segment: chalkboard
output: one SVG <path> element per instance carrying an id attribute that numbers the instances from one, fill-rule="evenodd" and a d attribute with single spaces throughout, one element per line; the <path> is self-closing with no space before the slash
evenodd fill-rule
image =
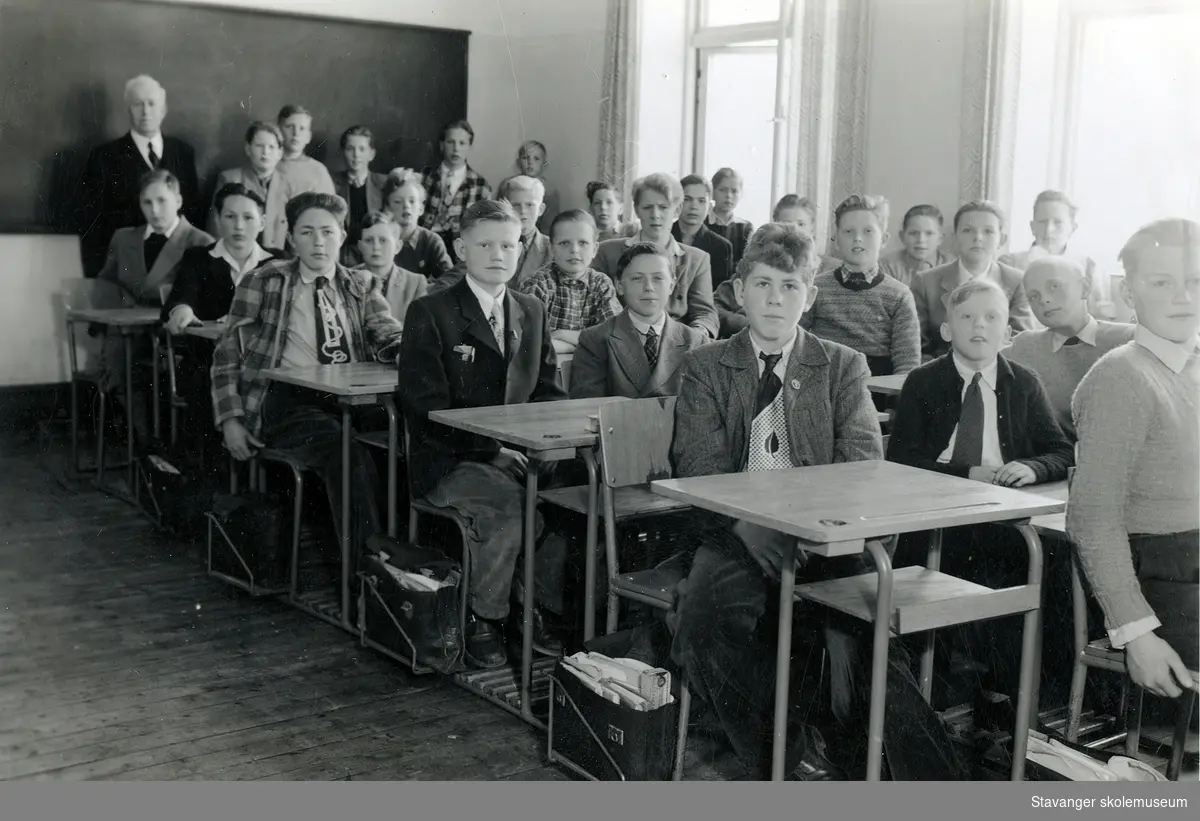
<path id="1" fill-rule="evenodd" d="M 0 0 L 0 232 L 70 232 L 73 194 L 90 148 L 128 132 L 128 117 L 122 97 L 125 81 L 139 74 L 150 74 L 166 88 L 168 110 L 163 133 L 187 140 L 195 150 L 203 194 L 210 195 L 217 171 L 242 164 L 245 127 L 256 118 L 273 122 L 281 106 L 294 102 L 314 112 L 313 139 L 307 152 L 335 171 L 341 167 L 338 137 L 349 125 L 365 124 L 376 134 L 376 172 L 400 166 L 420 167 L 431 161 L 440 126 L 467 113 L 467 32 L 137 0 Z"/>

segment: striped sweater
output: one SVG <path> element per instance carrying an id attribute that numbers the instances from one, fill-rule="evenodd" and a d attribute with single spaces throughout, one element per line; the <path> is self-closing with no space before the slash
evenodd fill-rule
<path id="1" fill-rule="evenodd" d="M 869 359 L 890 358 L 893 373 L 906 373 L 921 364 L 919 328 L 913 295 L 910 289 L 891 277 L 877 271 L 867 287 L 852 288 L 843 284 L 843 268 L 817 274 L 814 281 L 816 296 L 813 306 L 801 319 L 801 326 L 819 337 L 848 346 L 866 355 Z"/>

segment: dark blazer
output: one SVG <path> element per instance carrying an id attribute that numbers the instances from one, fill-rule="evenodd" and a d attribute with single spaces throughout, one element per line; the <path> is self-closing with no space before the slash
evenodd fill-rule
<path id="1" fill-rule="evenodd" d="M 696 234 L 692 246 L 709 254 L 710 259 L 712 286 L 715 290 L 721 283 L 730 279 L 734 274 L 733 247 L 729 240 L 709 229 L 706 225 L 702 224 Z M 672 226 L 672 234 L 677 241 L 681 240 L 682 233 L 678 221 Z"/>
<path id="2" fill-rule="evenodd" d="M 937 459 L 947 446 L 959 420 L 964 383 L 955 366 L 951 354 L 946 354 L 911 371 L 906 379 L 898 400 L 887 456 L 889 460 L 919 468 L 964 477 L 968 475 L 969 467 L 937 463 Z M 1006 463 L 1015 460 L 1033 467 L 1039 483 L 1065 479 L 1068 468 L 1074 464 L 1074 449 L 1056 421 L 1045 389 L 1032 370 L 1001 355 L 998 359 L 996 392 L 998 436 L 1002 456 Z"/>
<path id="3" fill-rule="evenodd" d="M 943 265 L 921 272 L 915 276 L 910 284 L 913 293 L 920 327 L 922 351 L 931 356 L 939 356 L 949 351 L 951 345 L 942 339 L 939 330 L 947 315 L 947 307 L 950 294 L 959 284 L 959 260 L 954 260 Z M 1009 299 L 1009 325 L 1016 332 L 1034 329 L 1034 317 L 1023 287 L 1023 273 L 1003 263 L 996 262 L 986 276 L 996 284 L 1000 286 Z"/>
<path id="4" fill-rule="evenodd" d="M 96 279 L 117 287 L 98 287 L 95 298 L 96 307 L 107 308 L 141 306 L 158 306 L 162 304 L 160 289 L 164 286 L 173 286 L 178 269 L 186 251 L 192 248 L 212 245 L 214 241 L 210 235 L 191 225 L 186 218 L 181 217 L 179 224 L 165 244 L 149 272 L 145 266 L 144 241 L 144 226 L 118 228 L 111 239 L 105 264 Z"/>
<path id="5" fill-rule="evenodd" d="M 89 153 L 80 182 L 80 206 L 77 212 L 77 230 L 81 237 L 81 252 L 85 276 L 95 277 L 104 266 L 109 243 L 116 228 L 141 225 L 145 222 L 137 200 L 138 181 L 152 170 L 138 149 L 130 133 L 120 138 L 98 146 Z M 201 204 L 194 151 L 190 145 L 179 139 L 164 135 L 159 167 L 170 171 L 179 179 L 183 204 L 181 213 L 196 225 L 203 224 L 204 205 Z"/>
<path id="6" fill-rule="evenodd" d="M 686 353 L 709 342 L 704 334 L 667 316 L 663 329 L 656 366 L 651 370 L 640 336 L 629 317 L 627 310 L 581 332 L 572 362 L 570 398 L 621 396 L 631 398 L 645 398 L 678 394 L 682 375 L 681 370 Z"/>
<path id="7" fill-rule="evenodd" d="M 387 178 L 386 175 L 374 172 L 368 172 L 366 183 L 367 205 L 368 211 L 378 211 L 383 209 L 382 190 Z M 349 203 L 349 180 L 348 171 L 343 170 L 332 175 L 335 193 Z"/>
<path id="8" fill-rule="evenodd" d="M 500 451 L 498 441 L 452 428 L 427 420 L 430 411 L 454 408 L 480 407 L 566 399 L 556 380 L 557 357 L 553 348 L 544 306 L 535 298 L 507 289 L 504 301 L 506 321 L 506 351 L 500 351 L 476 297 L 465 280 L 449 288 L 411 302 L 405 318 L 399 360 L 399 386 L 395 394 L 405 416 L 411 440 L 408 468 L 411 491 L 416 498 L 427 494 L 459 461 L 490 461 Z"/>
<path id="9" fill-rule="evenodd" d="M 210 253 L 217 243 L 211 243 L 205 246 L 192 247 L 185 251 L 181 259 L 170 295 L 162 309 L 162 321 L 166 323 L 171 312 L 177 305 L 184 304 L 189 305 L 197 318 L 203 321 L 214 321 L 228 315 L 235 289 L 228 264 L 223 258 L 213 257 Z M 271 248 L 263 248 L 272 256 L 262 264 L 275 259 L 284 259 L 283 251 Z"/>
<path id="10" fill-rule="evenodd" d="M 798 467 L 882 458 L 881 430 L 867 384 L 869 373 L 865 355 L 840 344 L 824 340 L 798 328 L 798 336 L 786 368 L 783 387 L 792 460 Z M 685 477 L 742 472 L 747 464 L 749 436 L 759 384 L 758 364 L 747 329 L 728 340 L 712 343 L 691 352 L 686 356 L 675 415 L 675 436 L 671 451 L 676 476 Z"/>
<path id="11" fill-rule="evenodd" d="M 668 306 L 668 314 L 690 326 L 705 330 L 713 340 L 719 335 L 719 320 L 713 301 L 712 269 L 708 255 L 695 247 L 685 246 L 672 239 L 670 253 L 674 252 L 674 270 L 676 281 Z M 600 243 L 591 267 L 606 274 L 615 281 L 617 264 L 621 255 L 627 247 L 637 242 L 637 237 L 607 240 Z"/>

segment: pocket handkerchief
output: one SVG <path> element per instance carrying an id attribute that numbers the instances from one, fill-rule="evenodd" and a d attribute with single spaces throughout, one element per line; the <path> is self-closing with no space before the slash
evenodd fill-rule
<path id="1" fill-rule="evenodd" d="M 463 362 L 473 362 L 475 357 L 475 347 L 468 345 L 458 345 L 453 348 L 455 353 L 459 354 Z"/>

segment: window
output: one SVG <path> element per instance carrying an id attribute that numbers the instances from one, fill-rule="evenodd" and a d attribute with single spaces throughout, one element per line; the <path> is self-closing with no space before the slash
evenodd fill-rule
<path id="1" fill-rule="evenodd" d="M 781 0 L 704 0 L 703 4 L 702 23 L 703 27 L 714 27 L 777 21 L 781 13 Z"/>

